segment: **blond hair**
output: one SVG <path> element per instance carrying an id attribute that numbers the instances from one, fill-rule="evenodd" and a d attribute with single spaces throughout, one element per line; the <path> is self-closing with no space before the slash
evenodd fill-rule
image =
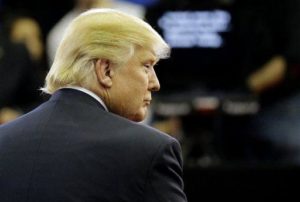
<path id="1" fill-rule="evenodd" d="M 70 23 L 59 46 L 55 56 L 54 61 L 46 78 L 45 86 L 41 89 L 47 93 L 51 94 L 60 88 L 70 86 L 78 86 L 88 88 L 92 86 L 96 81 L 96 75 L 94 69 L 94 64 L 97 59 L 106 59 L 115 65 L 120 66 L 128 61 L 134 54 L 137 47 L 148 49 L 154 52 L 156 56 L 160 59 L 168 57 L 170 52 L 170 48 L 161 37 L 149 24 L 138 18 L 112 9 L 92 9 L 81 14 Z"/>

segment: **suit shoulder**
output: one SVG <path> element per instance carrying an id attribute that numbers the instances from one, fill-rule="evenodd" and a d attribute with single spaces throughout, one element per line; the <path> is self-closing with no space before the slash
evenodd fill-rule
<path id="1" fill-rule="evenodd" d="M 123 125 L 123 126 L 119 128 L 122 130 L 122 134 L 128 138 L 129 139 L 134 139 L 145 145 L 153 145 L 158 146 L 162 144 L 169 144 L 175 142 L 177 142 L 177 140 L 171 136 L 157 129 L 143 123 L 139 123 L 128 120 L 121 117 L 113 123 Z"/>
<path id="2" fill-rule="evenodd" d="M 167 134 L 161 131 L 146 124 L 138 122 L 134 122 L 124 118 L 117 115 L 112 115 L 115 116 L 116 116 L 116 124 L 119 120 L 120 123 L 122 123 L 134 131 L 140 132 L 141 133 L 145 133 L 149 135 L 150 134 L 154 136 L 155 138 L 159 138 L 169 140 L 175 139 L 174 138 Z"/>

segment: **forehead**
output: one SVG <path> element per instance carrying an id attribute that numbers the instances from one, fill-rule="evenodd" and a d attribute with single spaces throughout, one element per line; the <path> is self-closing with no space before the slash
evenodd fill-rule
<path id="1" fill-rule="evenodd" d="M 154 51 L 148 49 L 144 49 L 141 48 L 137 49 L 136 50 L 135 55 L 137 56 L 135 57 L 142 61 L 147 61 L 156 62 L 158 61 L 158 57 L 155 55 Z"/>

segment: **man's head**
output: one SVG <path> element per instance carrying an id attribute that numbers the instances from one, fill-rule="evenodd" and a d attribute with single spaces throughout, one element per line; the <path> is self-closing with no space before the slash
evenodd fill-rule
<path id="1" fill-rule="evenodd" d="M 146 112 L 151 99 L 151 92 L 159 90 L 159 83 L 153 67 L 159 59 L 168 57 L 170 51 L 169 47 L 151 26 L 140 19 L 111 9 L 93 9 L 82 14 L 73 21 L 69 26 L 58 49 L 52 66 L 47 76 L 45 86 L 43 90 L 51 94 L 62 87 L 75 86 L 83 87 L 94 92 L 104 100 L 110 111 L 132 120 L 139 121 L 144 119 Z"/>

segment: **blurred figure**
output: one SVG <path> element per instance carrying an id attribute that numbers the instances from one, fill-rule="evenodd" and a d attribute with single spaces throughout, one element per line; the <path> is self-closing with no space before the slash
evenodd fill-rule
<path id="1" fill-rule="evenodd" d="M 28 51 L 31 59 L 34 65 L 35 71 L 39 81 L 39 86 L 42 86 L 44 78 L 48 69 L 48 65 L 46 57 L 45 48 L 44 42 L 40 25 L 36 20 L 28 15 L 18 14 L 20 15 L 15 15 L 11 17 L 8 27 L 9 31 L 10 40 L 14 43 L 20 43 L 24 44 Z"/>
<path id="2" fill-rule="evenodd" d="M 245 61 L 249 63 L 246 65 L 250 71 L 247 71 L 246 84 L 248 90 L 252 93 L 258 96 L 261 104 L 261 110 L 253 120 L 250 125 L 252 136 L 254 140 L 259 141 L 264 144 L 254 144 L 252 153 L 256 158 L 262 162 L 271 162 L 293 164 L 300 164 L 300 123 L 300 115 L 299 111 L 300 107 L 300 42 L 299 38 L 300 30 L 300 13 L 300 0 L 275 1 L 246 1 L 240 3 L 246 5 L 240 11 L 243 17 L 239 19 L 246 25 L 241 29 L 245 38 L 243 52 L 245 58 L 248 57 Z M 247 11 L 243 9 L 248 7 Z M 252 33 L 250 37 L 248 33 Z"/>
<path id="3" fill-rule="evenodd" d="M 0 35 L 0 124 L 10 121 L 14 119 L 23 113 L 31 109 L 39 102 L 39 94 L 38 92 L 39 84 L 32 60 L 31 59 L 27 50 L 23 44 L 19 44 L 11 42 L 8 36 L 5 36 L 2 32 Z"/>
<path id="4" fill-rule="evenodd" d="M 38 23 L 35 19 L 29 17 L 23 16 L 25 17 L 19 17 L 15 18 L 11 25 L 10 32 L 10 37 L 13 43 L 24 43 L 30 54 L 32 60 L 36 62 L 42 60 L 44 50 L 44 46 L 42 40 L 42 35 L 40 27 Z"/>
<path id="5" fill-rule="evenodd" d="M 56 50 L 62 38 L 62 36 L 68 24 L 77 16 L 82 12 L 88 9 L 93 8 L 114 8 L 138 17 L 140 18 L 144 18 L 144 16 L 145 12 L 143 7 L 137 4 L 132 3 L 124 1 L 112 0 L 74 0 L 74 6 L 72 10 L 71 10 L 59 20 L 49 32 L 47 38 L 47 53 L 48 57 L 49 65 L 51 65 L 55 56 Z"/>

